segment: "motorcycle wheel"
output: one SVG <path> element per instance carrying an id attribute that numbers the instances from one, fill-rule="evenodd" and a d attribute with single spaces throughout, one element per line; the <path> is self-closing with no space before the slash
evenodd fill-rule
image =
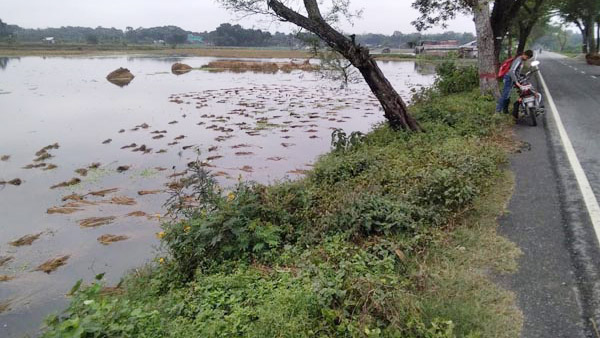
<path id="1" fill-rule="evenodd" d="M 529 116 L 530 120 L 530 125 L 533 126 L 537 126 L 537 122 L 535 110 L 534 112 L 530 107 L 526 106 L 526 114 Z"/>
<path id="2" fill-rule="evenodd" d="M 519 118 L 519 114 L 520 108 L 521 110 L 520 104 L 516 103 L 513 108 L 512 114 L 515 120 L 518 120 Z"/>

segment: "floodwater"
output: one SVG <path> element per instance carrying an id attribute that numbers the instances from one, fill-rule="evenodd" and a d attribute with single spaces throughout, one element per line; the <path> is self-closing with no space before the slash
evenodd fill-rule
<path id="1" fill-rule="evenodd" d="M 172 180 L 169 176 L 186 170 L 190 161 L 203 161 L 225 189 L 240 179 L 265 183 L 301 177 L 319 155 L 329 151 L 332 128 L 365 132 L 384 119 L 378 104 L 363 82 L 340 90 L 340 83 L 322 78 L 320 74 L 301 72 L 271 74 L 194 71 L 180 76 L 169 73 L 172 62 L 183 62 L 197 68 L 216 58 L 106 57 L 24 57 L 0 59 L 0 181 L 21 180 L 22 185 L 0 184 L 0 275 L 11 280 L 0 281 L 0 337 L 20 337 L 24 334 L 36 334 L 45 316 L 63 309 L 69 301 L 65 295 L 78 278 L 88 282 L 102 272 L 107 284 L 115 284 L 127 271 L 154 260 L 159 242 L 156 238 L 167 195 L 165 184 Z M 412 88 L 429 85 L 434 81 L 431 68 L 409 62 L 379 63 L 385 74 L 405 99 L 410 98 Z M 105 76 L 118 67 L 126 67 L 136 76 L 128 86 L 120 87 L 106 81 Z M 66 264 L 49 273 L 35 270 L 45 261 L 67 255 Z M 80 222 L 91 217 L 109 217 L 106 224 L 96 227 L 80 228 Z M 126 240 L 104 245 L 96 239 L 106 234 L 127 236 Z M 13 246 L 8 243 L 32 233 L 40 236 L 29 245 Z M 51 214 L 53 207 L 70 206 L 71 214 Z M 74 178 L 82 181 L 74 186 L 49 188 Z M 113 188 L 103 196 L 92 196 L 90 192 Z M 73 194 L 84 196 L 83 201 L 62 199 Z M 43 148 L 56 143 L 58 147 L 39 152 Z M 127 171 L 116 171 L 120 166 L 129 166 Z M 141 190 L 153 191 L 145 195 L 138 194 Z M 30 163 L 40 167 L 25 169 Z"/>

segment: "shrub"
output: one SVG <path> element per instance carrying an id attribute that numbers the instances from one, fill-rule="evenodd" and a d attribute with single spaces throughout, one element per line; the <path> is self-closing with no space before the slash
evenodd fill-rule
<path id="1" fill-rule="evenodd" d="M 477 87 L 479 83 L 479 79 L 478 68 L 473 65 L 462 67 L 458 67 L 454 61 L 445 61 L 437 67 L 437 77 L 434 86 L 441 94 L 445 95 L 463 92 L 468 92 Z"/>

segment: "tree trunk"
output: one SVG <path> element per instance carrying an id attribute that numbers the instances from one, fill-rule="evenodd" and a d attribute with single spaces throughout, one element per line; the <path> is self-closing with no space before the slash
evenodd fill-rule
<path id="1" fill-rule="evenodd" d="M 357 67 L 372 91 L 380 102 L 384 110 L 384 115 L 392 127 L 401 127 L 405 129 L 416 130 L 421 130 L 420 126 L 412 116 L 406 113 L 407 109 L 406 105 L 402 99 L 381 71 L 376 62 L 371 56 L 368 61 L 358 66 Z"/>
<path id="2" fill-rule="evenodd" d="M 268 0 L 268 5 L 278 17 L 295 24 L 315 34 L 332 48 L 343 56 L 355 67 L 359 70 L 373 93 L 377 98 L 382 106 L 384 114 L 392 128 L 416 131 L 421 131 L 421 128 L 415 119 L 408 113 L 406 105 L 400 96 L 386 78 L 367 48 L 355 44 L 354 40 L 343 35 L 328 24 L 321 15 L 317 0 L 303 0 L 308 16 L 302 15 L 288 7 L 278 0 Z"/>
<path id="3" fill-rule="evenodd" d="M 518 25 L 520 26 L 519 31 L 519 44 L 517 50 L 517 54 L 515 55 L 519 55 L 522 54 L 525 50 L 527 41 L 534 27 L 535 23 L 536 22 L 532 23 L 531 23 L 523 25 Z"/>
<path id="4" fill-rule="evenodd" d="M 597 54 L 600 53 L 600 15 L 597 19 L 596 26 L 596 52 Z"/>
<path id="5" fill-rule="evenodd" d="M 595 24 L 595 20 L 591 17 L 586 19 L 584 23 L 586 27 L 587 35 L 587 41 L 588 53 L 592 53 L 596 51 L 596 44 L 594 28 Z"/>
<path id="6" fill-rule="evenodd" d="M 489 4 L 489 0 L 481 0 L 479 1 L 474 1 L 472 7 L 476 29 L 477 36 L 478 56 L 480 90 L 482 94 L 492 94 L 496 99 L 500 97 L 497 79 L 496 68 L 497 70 L 494 42 L 494 36 L 491 25 Z"/>
<path id="7" fill-rule="evenodd" d="M 517 13 L 525 2 L 525 0 L 494 0 L 494 6 L 491 15 L 491 24 L 494 40 L 494 52 L 496 67 L 500 66 L 500 55 L 505 34 L 509 31 L 513 21 L 517 16 Z"/>
<path id="8" fill-rule="evenodd" d="M 582 52 L 583 54 L 587 54 L 588 52 L 588 32 L 586 26 L 585 28 L 585 24 L 582 26 L 579 22 L 575 22 L 578 28 L 580 29 L 582 37 Z"/>
<path id="9" fill-rule="evenodd" d="M 509 33 L 508 38 L 508 48 L 507 53 L 509 58 L 512 57 L 512 49 L 513 45 L 512 38 L 512 34 Z"/>

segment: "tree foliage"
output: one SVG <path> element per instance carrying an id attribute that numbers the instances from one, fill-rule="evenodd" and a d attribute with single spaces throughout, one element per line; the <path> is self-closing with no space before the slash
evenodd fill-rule
<path id="1" fill-rule="evenodd" d="M 272 38 L 271 33 L 262 31 L 257 29 L 245 29 L 238 24 L 232 25 L 228 23 L 224 23 L 208 34 L 208 38 L 211 43 L 218 46 L 233 46 L 256 47 L 261 47 L 268 46 Z"/>
<path id="2" fill-rule="evenodd" d="M 600 25 L 600 0 L 556 0 L 556 7 L 560 16 L 567 22 L 573 23 L 578 27 L 582 34 L 583 44 L 583 48 L 582 50 L 584 53 L 597 51 L 597 44 L 594 38 L 595 34 L 594 29 L 595 25 Z"/>
<path id="3" fill-rule="evenodd" d="M 7 24 L 5 23 L 0 19 L 0 38 L 8 36 L 10 33 L 9 29 Z"/>

